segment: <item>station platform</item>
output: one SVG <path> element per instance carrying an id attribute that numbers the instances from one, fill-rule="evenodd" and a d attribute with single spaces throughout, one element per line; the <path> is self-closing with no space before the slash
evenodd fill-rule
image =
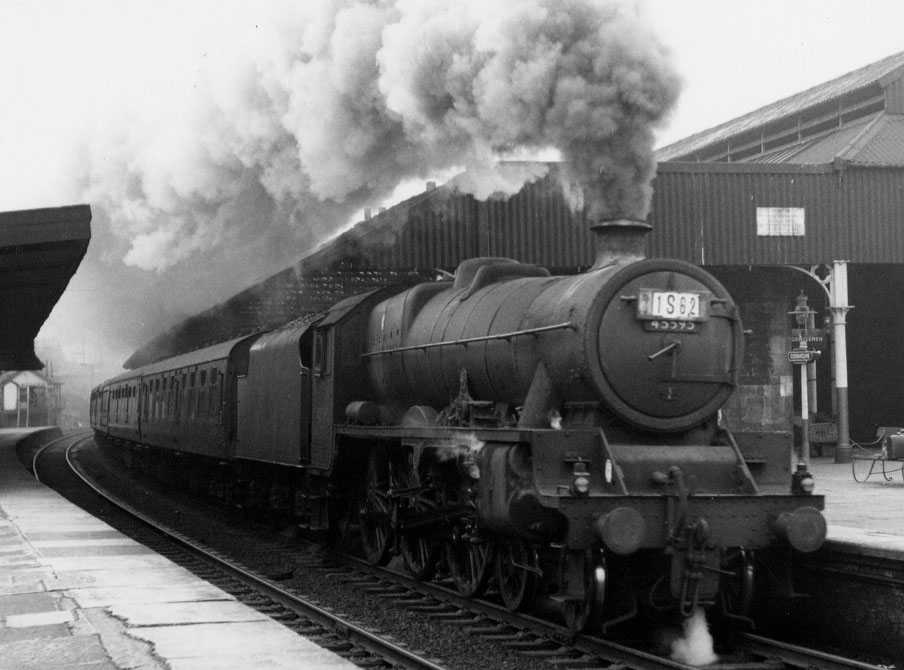
<path id="1" fill-rule="evenodd" d="M 16 445 L 25 438 L 46 442 L 60 434 L 56 428 L 43 431 L 0 429 L 0 670 L 225 670 L 236 668 L 299 669 L 350 669 L 356 666 L 300 636 L 93 517 L 35 480 L 17 459 Z"/>
<path id="2" fill-rule="evenodd" d="M 857 550 L 866 555 L 904 560 L 904 478 L 900 469 L 901 463 L 889 463 L 890 468 L 898 469 L 887 482 L 880 472 L 863 482 L 854 481 L 851 464 L 835 464 L 833 457 L 813 457 L 810 470 L 814 477 L 816 485 L 814 492 L 826 496 L 824 515 L 828 524 L 828 541 Z"/>

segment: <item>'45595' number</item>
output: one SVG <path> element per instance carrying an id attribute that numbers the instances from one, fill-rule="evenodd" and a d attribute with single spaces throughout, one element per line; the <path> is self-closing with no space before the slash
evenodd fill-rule
<path id="1" fill-rule="evenodd" d="M 697 323 L 690 321 L 658 320 L 645 321 L 646 329 L 656 331 L 666 331 L 693 332 L 697 332 Z"/>

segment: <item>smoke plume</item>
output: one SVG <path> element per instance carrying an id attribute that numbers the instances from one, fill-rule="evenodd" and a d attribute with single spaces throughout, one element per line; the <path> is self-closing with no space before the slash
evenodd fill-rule
<path id="1" fill-rule="evenodd" d="M 659 42 L 642 26 L 631 3 L 609 0 L 326 0 L 316 3 L 156 3 L 129 5 L 99 0 L 95 15 L 62 3 L 52 20 L 59 21 L 58 34 L 29 35 L 20 46 L 61 43 L 66 51 L 33 78 L 46 90 L 65 93 L 68 105 L 47 104 L 31 89 L 9 98 L 22 101 L 21 120 L 14 111 L 7 127 L 40 124 L 35 114 L 48 113 L 46 127 L 31 128 L 29 154 L 36 154 L 35 138 L 46 138 L 48 161 L 35 165 L 35 177 L 55 186 L 51 200 L 11 203 L 6 209 L 88 200 L 95 211 L 93 248 L 71 287 L 96 299 L 99 323 L 120 332 L 119 349 L 136 346 L 188 313 L 202 309 L 286 265 L 346 223 L 353 212 L 379 201 L 406 179 L 423 179 L 450 167 L 472 168 L 478 175 L 499 158 L 556 149 L 568 165 L 568 179 L 582 191 L 590 214 L 646 215 L 653 169 L 651 128 L 670 111 L 679 85 Z M 527 169 L 521 178 L 490 186 L 485 179 L 463 180 L 459 188 L 484 196 L 490 191 L 513 192 L 538 173 Z M 30 171 L 25 160 L 8 169 L 11 184 Z M 60 309 L 70 315 L 82 308 L 67 295 Z M 61 189 L 50 162 L 71 182 Z M 34 26 L 54 26 L 49 14 Z M 10 70 L 26 66 L 11 55 Z M 99 16 L 120 22 L 113 30 Z M 63 330 L 57 318 L 50 330 Z"/>
<path id="2" fill-rule="evenodd" d="M 128 241 L 124 263 L 158 272 L 215 247 L 245 243 L 282 221 L 297 229 L 302 242 L 311 244 L 356 207 L 388 193 L 399 181 L 453 165 L 485 167 L 505 152 L 559 148 L 572 175 L 590 197 L 589 207 L 645 215 L 652 170 L 652 127 L 669 110 L 677 95 L 676 79 L 656 42 L 621 3 L 586 0 L 533 0 L 510 2 L 443 0 L 400 0 L 365 2 L 324 2 L 284 26 L 274 27 L 284 51 L 258 50 L 228 72 L 204 71 L 197 99 L 178 111 L 182 122 L 159 124 L 144 120 L 126 133 L 104 133 L 88 147 L 87 196 L 102 207 L 114 223 L 114 233 Z M 257 203 L 260 216 L 242 210 L 245 202 Z"/>

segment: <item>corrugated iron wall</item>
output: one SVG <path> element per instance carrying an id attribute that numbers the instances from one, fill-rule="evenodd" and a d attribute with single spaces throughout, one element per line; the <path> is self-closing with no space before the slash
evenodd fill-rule
<path id="1" fill-rule="evenodd" d="M 510 257 L 552 268 L 576 268 L 589 266 L 593 259 L 593 240 L 588 226 L 571 213 L 556 182 L 550 179 L 544 179 L 530 185 L 509 200 L 490 200 L 478 203 L 479 227 L 484 244 L 481 250 L 481 255 Z"/>
<path id="2" fill-rule="evenodd" d="M 709 265 L 767 265 L 820 263 L 840 258 L 862 263 L 900 262 L 904 255 L 904 236 L 900 227 L 904 219 L 904 169 L 845 166 L 798 167 L 794 166 L 662 164 L 656 180 L 653 207 L 649 221 L 654 226 L 653 255 L 674 256 Z M 758 237 L 756 229 L 756 207 L 799 207 L 805 210 L 806 235 L 800 237 Z"/>
<path id="3" fill-rule="evenodd" d="M 829 165 L 819 166 L 663 163 L 659 167 L 649 221 L 654 228 L 650 240 L 651 256 L 674 257 L 705 265 L 770 265 L 819 263 L 838 258 L 865 263 L 897 262 L 904 257 L 904 169 Z M 462 260 L 476 255 L 505 256 L 558 269 L 583 269 L 592 262 L 593 238 L 582 218 L 571 213 L 554 178 L 548 177 L 526 186 L 520 193 L 506 200 L 477 201 L 471 196 L 443 189 L 420 196 L 416 202 L 392 208 L 338 239 L 326 257 L 333 262 L 360 256 L 359 266 L 415 270 L 435 268 L 453 269 Z M 805 209 L 805 236 L 758 237 L 756 219 L 758 207 L 793 207 Z"/>

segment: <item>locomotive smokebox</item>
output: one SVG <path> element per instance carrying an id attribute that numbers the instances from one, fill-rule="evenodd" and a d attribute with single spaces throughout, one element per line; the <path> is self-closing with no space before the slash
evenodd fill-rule
<path id="1" fill-rule="evenodd" d="M 602 219 L 591 223 L 590 228 L 594 234 L 596 243 L 596 254 L 593 268 L 597 269 L 614 264 L 635 262 L 646 258 L 646 238 L 652 227 L 642 220 L 626 218 Z"/>

